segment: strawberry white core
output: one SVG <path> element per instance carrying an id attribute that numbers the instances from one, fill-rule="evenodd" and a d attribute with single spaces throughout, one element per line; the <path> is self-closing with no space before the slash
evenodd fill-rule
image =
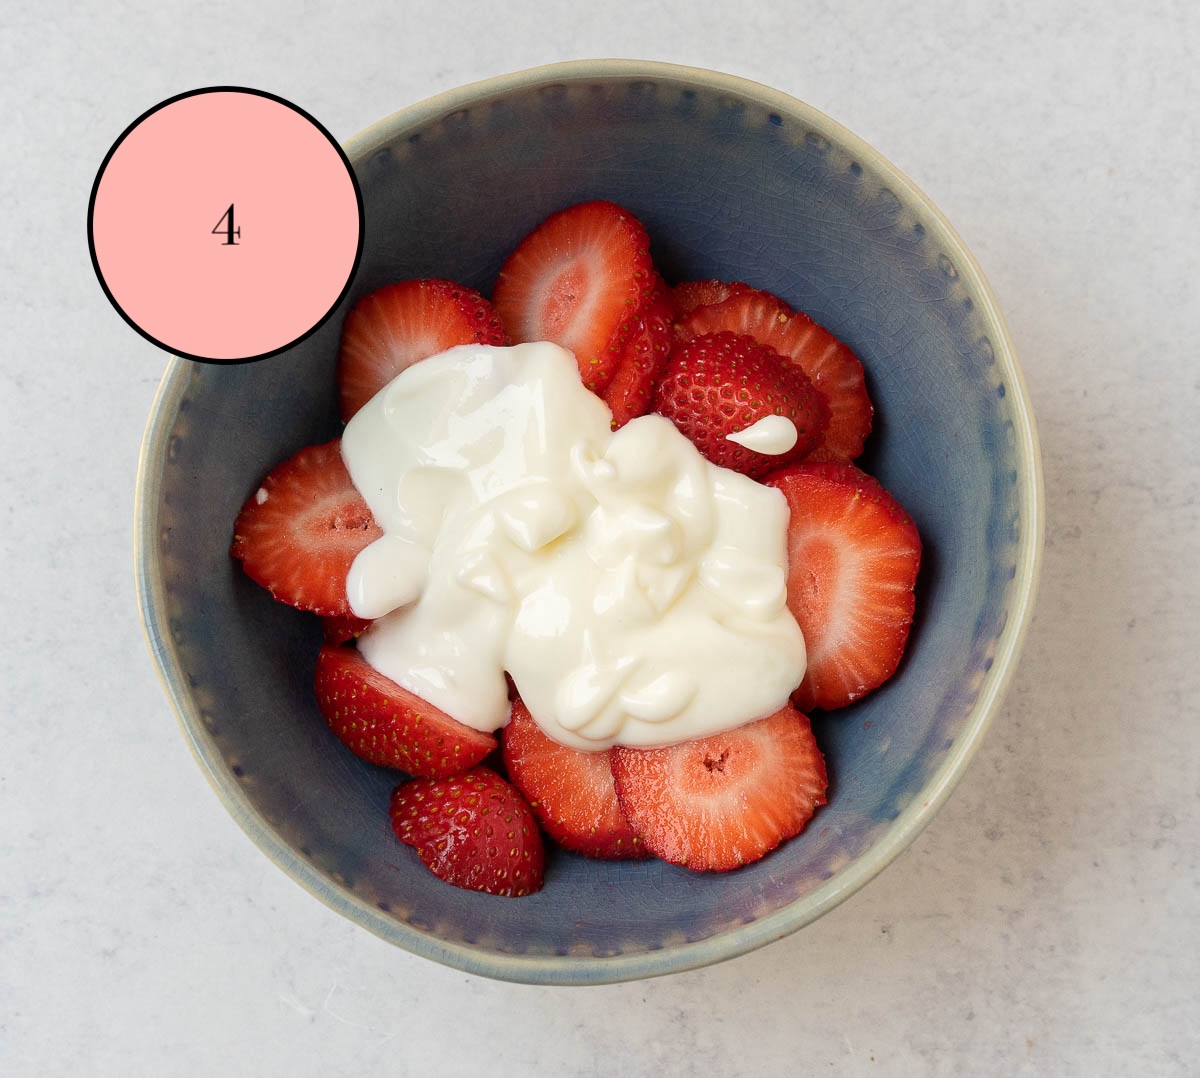
<path id="1" fill-rule="evenodd" d="M 508 721 L 507 670 L 536 721 L 555 740 L 581 749 L 665 745 L 733 728 L 779 710 L 805 674 L 805 640 L 786 605 L 786 501 L 780 492 L 708 462 L 666 418 L 647 414 L 612 432 L 608 407 L 581 384 L 574 357 L 556 344 L 536 343 L 511 347 L 461 346 L 407 368 L 355 415 L 344 431 L 341 449 L 351 476 L 385 534 L 358 555 L 346 581 L 351 607 L 359 617 L 379 619 L 359 640 L 360 652 L 379 671 L 467 725 L 493 731 Z"/>

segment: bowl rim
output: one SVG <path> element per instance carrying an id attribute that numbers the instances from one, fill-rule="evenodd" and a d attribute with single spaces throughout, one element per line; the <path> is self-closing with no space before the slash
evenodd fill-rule
<path id="1" fill-rule="evenodd" d="M 971 285 L 979 317 L 987 324 L 998 368 L 1002 371 L 1014 427 L 1021 533 L 1017 544 L 1013 596 L 1009 615 L 997 638 L 994 656 L 954 743 L 921 791 L 864 853 L 800 901 L 717 935 L 656 950 L 605 957 L 524 955 L 484 951 L 464 944 L 448 943 L 398 920 L 335 885 L 282 840 L 256 810 L 230 774 L 214 741 L 206 735 L 205 724 L 170 631 L 168 604 L 158 544 L 162 484 L 172 429 L 195 369 L 194 361 L 172 356 L 156 393 L 141 445 L 135 482 L 133 544 L 135 585 L 143 634 L 162 685 L 193 755 L 221 803 L 254 844 L 299 885 L 336 912 L 402 949 L 461 971 L 504 981 L 546 985 L 602 984 L 682 972 L 746 954 L 810 924 L 865 886 L 916 839 L 949 797 L 975 755 L 1013 679 L 1032 616 L 1039 585 L 1044 537 L 1044 484 L 1038 436 L 1024 376 L 994 294 L 973 254 L 934 203 L 889 160 L 851 131 L 805 102 L 759 83 L 720 71 L 656 61 L 594 58 L 542 65 L 461 85 L 394 112 L 342 143 L 349 160 L 359 166 L 374 152 L 403 132 L 492 97 L 545 83 L 648 80 L 687 84 L 754 100 L 845 147 L 923 211 L 922 223 L 944 250 L 952 253 L 958 273 Z"/>

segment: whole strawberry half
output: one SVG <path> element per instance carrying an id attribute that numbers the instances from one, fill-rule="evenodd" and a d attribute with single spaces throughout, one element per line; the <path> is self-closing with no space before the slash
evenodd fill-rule
<path id="1" fill-rule="evenodd" d="M 497 746 L 493 735 L 469 727 L 397 684 L 371 666 L 353 646 L 325 645 L 319 651 L 316 667 L 315 691 L 319 709 L 336 736 L 355 754 L 373 764 L 399 769 L 417 777 L 444 777 L 459 773 L 479 763 Z"/>
<path id="2" fill-rule="evenodd" d="M 565 848 L 599 859 L 627 859 L 645 856 L 645 850 L 618 803 L 610 764 L 611 750 L 588 752 L 562 745 L 545 734 L 521 701 L 516 699 L 501 737 L 503 759 L 509 778 L 525 796 L 547 835 Z"/>
<path id="3" fill-rule="evenodd" d="M 696 336 L 673 345 L 655 391 L 654 411 L 670 419 L 710 462 L 758 478 L 790 462 L 801 460 L 820 443 L 830 418 L 826 402 L 802 370 L 750 336 L 721 332 Z M 763 454 L 730 440 L 728 436 L 745 430 L 766 416 L 785 416 L 796 427 L 797 439 L 790 450 L 778 455 Z"/>
<path id="4" fill-rule="evenodd" d="M 830 420 L 821 444 L 813 453 L 814 458 L 849 461 L 859 457 L 873 424 L 873 406 L 866 387 L 863 366 L 848 346 L 803 313 L 797 312 L 772 293 L 735 283 L 726 286 L 729 295 L 710 303 L 698 303 L 678 320 L 675 333 L 681 338 L 724 331 L 749 335 L 761 343 L 767 344 L 799 366 L 825 398 L 830 410 Z M 721 296 L 720 282 L 702 282 L 705 296 Z"/>
<path id="5" fill-rule="evenodd" d="M 341 456 L 340 439 L 322 445 L 306 447 L 274 468 L 245 502 L 235 522 L 230 554 L 241 562 L 246 573 L 281 602 L 328 617 L 351 617 L 345 578 L 358 552 L 383 534 L 365 501 L 354 486 Z"/>
<path id="6" fill-rule="evenodd" d="M 519 792 L 496 773 L 484 767 L 475 767 L 461 774 L 443 779 L 417 778 L 398 786 L 392 794 L 389 813 L 393 830 L 400 841 L 415 848 L 422 862 L 439 878 L 457 887 L 517 898 L 541 890 L 544 878 L 545 848 L 532 811 Z"/>
<path id="7" fill-rule="evenodd" d="M 752 862 L 800 832 L 827 798 L 827 770 L 807 717 L 789 705 L 772 715 L 720 734 L 657 749 L 613 748 L 611 765 L 620 805 L 647 848 L 662 859 L 693 869 L 727 871 Z"/>
<path id="8" fill-rule="evenodd" d="M 491 298 L 513 343 L 551 341 L 575 353 L 584 385 L 598 394 L 610 383 L 637 327 L 643 306 L 654 294 L 660 282 L 651 258 L 646 229 L 632 213 L 611 201 L 596 200 L 577 204 L 551 215 L 522 240 L 501 267 Z"/>
<path id="9" fill-rule="evenodd" d="M 792 699 L 801 710 L 839 708 L 856 701 L 888 679 L 898 666 L 908 640 L 915 607 L 914 589 L 923 549 L 915 524 L 897 500 L 876 480 L 849 464 L 807 462 L 769 476 L 765 483 L 782 491 L 789 504 L 787 602 L 804 635 L 808 660 L 807 673 Z"/>
<path id="10" fill-rule="evenodd" d="M 452 281 L 440 279 L 415 279 L 388 285 L 359 299 L 343 322 L 337 368 L 340 414 L 345 423 L 370 399 L 411 364 L 458 345 L 473 344 L 501 345 L 507 343 L 502 323 L 492 306 L 479 292 Z"/>

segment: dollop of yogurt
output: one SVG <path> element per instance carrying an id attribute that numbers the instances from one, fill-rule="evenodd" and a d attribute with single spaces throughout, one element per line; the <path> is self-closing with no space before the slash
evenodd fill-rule
<path id="1" fill-rule="evenodd" d="M 726 439 L 751 450 L 768 455 L 782 455 L 794 447 L 798 438 L 798 432 L 793 422 L 783 415 L 767 415 L 743 430 L 726 435 Z"/>
<path id="2" fill-rule="evenodd" d="M 805 648 L 801 631 L 786 606 L 786 503 L 781 493 L 707 461 L 669 420 L 650 414 L 613 431 L 607 406 L 581 385 L 573 355 L 551 343 L 510 346 L 461 346 L 406 369 L 356 414 L 345 429 L 341 449 L 351 476 L 385 533 L 356 558 L 346 582 L 351 606 L 360 617 L 377 619 L 358 644 L 373 667 L 470 727 L 493 731 L 508 721 L 507 671 L 535 719 L 552 738 L 579 749 L 664 745 L 729 729 L 778 710 L 805 673 Z"/>

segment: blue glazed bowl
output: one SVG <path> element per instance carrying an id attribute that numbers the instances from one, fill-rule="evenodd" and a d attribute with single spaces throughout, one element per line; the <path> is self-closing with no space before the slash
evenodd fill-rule
<path id="1" fill-rule="evenodd" d="M 565 984 L 625 980 L 693 968 L 749 951 L 805 926 L 869 881 L 907 846 L 945 801 L 976 749 L 1009 681 L 1031 613 L 1042 541 L 1042 491 L 1036 435 L 1021 375 L 993 296 L 969 253 L 933 205 L 872 148 L 812 108 L 768 88 L 717 73 L 644 62 L 596 61 L 550 66 L 458 89 L 391 116 L 346 144 L 365 198 L 366 240 L 361 266 L 344 306 L 323 329 L 287 353 L 242 367 L 171 361 L 149 421 L 138 478 L 136 568 L 142 615 L 154 659 L 194 752 L 228 811 L 280 868 L 336 911 L 401 947 L 466 971 L 514 981 Z M 448 276 L 488 292 L 504 255 L 544 216 L 575 201 L 601 197 L 624 203 L 646 223 L 667 278 L 738 278 L 778 293 L 849 342 L 865 363 L 879 421 L 863 463 L 907 505 L 927 545 L 907 659 L 892 682 L 857 706 L 814 723 L 830 764 L 831 799 L 806 832 L 757 864 L 729 874 L 696 874 L 661 863 L 599 863 L 568 855 L 553 856 L 542 893 L 515 901 L 459 890 L 436 881 L 390 833 L 386 810 L 395 775 L 358 761 L 339 745 L 316 710 L 311 685 L 320 632 L 315 620 L 271 601 L 228 557 L 231 527 L 240 504 L 272 465 L 303 446 L 338 434 L 333 367 L 342 312 L 362 293 L 407 277 Z"/>

